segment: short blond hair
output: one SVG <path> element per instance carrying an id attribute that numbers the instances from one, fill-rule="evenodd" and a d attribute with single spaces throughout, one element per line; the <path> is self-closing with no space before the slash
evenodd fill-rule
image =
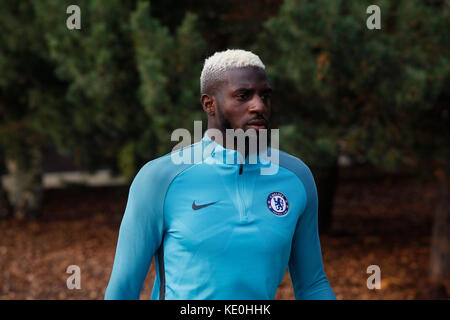
<path id="1" fill-rule="evenodd" d="M 238 49 L 227 49 L 229 50 L 214 53 L 214 54 L 206 59 L 200 77 L 200 85 L 201 93 L 205 93 L 209 85 L 218 81 L 223 81 L 225 76 L 225 72 L 230 69 L 248 67 L 258 67 L 265 70 L 265 66 L 257 55 L 249 51 Z"/>

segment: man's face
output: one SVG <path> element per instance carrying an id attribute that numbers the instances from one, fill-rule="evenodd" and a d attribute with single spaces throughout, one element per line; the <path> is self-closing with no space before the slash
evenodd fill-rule
<path id="1" fill-rule="evenodd" d="M 226 129 L 243 129 L 245 132 L 248 128 L 257 130 L 269 128 L 269 124 L 271 108 L 271 89 L 265 72 L 263 69 L 255 67 L 246 67 L 244 68 L 232 69 L 226 72 L 226 81 L 217 89 L 216 100 L 217 104 L 216 109 L 216 122 L 224 133 Z"/>

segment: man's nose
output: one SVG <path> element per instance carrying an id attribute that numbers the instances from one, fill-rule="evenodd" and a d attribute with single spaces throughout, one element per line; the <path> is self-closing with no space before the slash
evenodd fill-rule
<path id="1" fill-rule="evenodd" d="M 262 98 L 257 95 L 255 95 L 251 102 L 249 106 L 249 111 L 252 112 L 260 114 L 264 113 L 266 107 L 265 103 Z"/>

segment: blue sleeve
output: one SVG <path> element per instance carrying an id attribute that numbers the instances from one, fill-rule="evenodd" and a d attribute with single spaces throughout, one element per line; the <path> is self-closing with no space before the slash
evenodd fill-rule
<path id="1" fill-rule="evenodd" d="M 289 265 L 289 271 L 293 286 L 296 299 L 315 300 L 337 299 L 326 277 L 323 266 L 321 249 L 318 231 L 318 199 L 316 187 L 312 173 L 302 161 L 300 168 L 297 172 L 297 174 L 303 183 L 307 196 L 307 203 L 303 213 L 298 220 L 293 240 Z"/>
<path id="2" fill-rule="evenodd" d="M 110 300 L 124 300 L 139 299 L 143 284 L 147 274 L 153 256 L 161 244 L 163 232 L 163 215 L 162 208 L 164 192 L 160 192 L 160 186 L 155 179 L 155 167 L 152 163 L 148 163 L 138 172 L 131 185 L 124 215 L 120 227 L 113 268 L 108 286 L 105 295 L 105 299 Z"/>

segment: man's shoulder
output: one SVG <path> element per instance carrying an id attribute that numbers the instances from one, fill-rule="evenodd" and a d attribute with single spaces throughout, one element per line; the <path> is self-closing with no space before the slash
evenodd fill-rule
<path id="1" fill-rule="evenodd" d="M 302 178 L 308 178 L 313 175 L 309 167 L 299 158 L 284 151 L 280 150 L 278 150 L 279 154 L 279 166 L 284 168 L 292 172 L 298 176 L 303 180 Z"/>
<path id="2" fill-rule="evenodd" d="M 313 174 L 309 167 L 299 158 L 288 153 L 283 151 L 279 150 L 279 166 L 284 168 L 290 171 L 297 176 L 303 185 L 306 191 L 308 198 L 313 198 L 316 193 L 316 186 Z"/>
<path id="3" fill-rule="evenodd" d="M 173 161 L 173 155 L 176 153 L 182 153 L 190 149 L 194 148 L 197 144 L 195 143 L 177 150 L 172 151 L 164 155 L 149 161 L 142 166 L 138 172 L 135 178 L 136 179 L 148 181 L 154 183 L 162 180 L 167 182 L 167 179 L 172 179 L 179 173 L 193 165 L 189 163 L 185 164 L 183 163 L 179 164 Z"/>

